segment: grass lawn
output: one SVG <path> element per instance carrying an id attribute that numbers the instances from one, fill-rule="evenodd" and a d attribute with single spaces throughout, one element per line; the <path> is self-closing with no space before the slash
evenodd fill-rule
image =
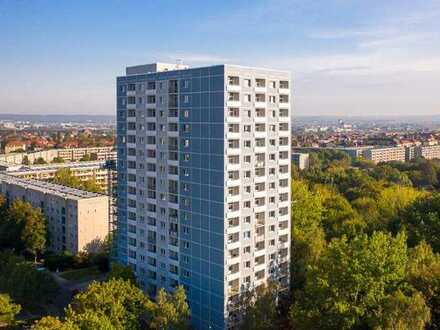
<path id="1" fill-rule="evenodd" d="M 79 269 L 67 271 L 64 272 L 59 274 L 60 276 L 61 277 L 67 280 L 74 281 L 78 281 L 91 279 L 95 277 L 101 276 L 103 273 L 96 266 L 92 266 L 94 267 L 91 267 Z"/>

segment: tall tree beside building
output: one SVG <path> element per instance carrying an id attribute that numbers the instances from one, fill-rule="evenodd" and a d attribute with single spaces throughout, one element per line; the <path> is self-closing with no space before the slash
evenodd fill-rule
<path id="1" fill-rule="evenodd" d="M 15 200 L 8 209 L 5 216 L 0 221 L 0 231 L 1 245 L 7 247 L 13 248 L 19 252 L 27 251 L 33 254 L 36 258 L 39 253 L 43 252 L 46 246 L 47 230 L 46 225 L 46 221 L 40 209 L 33 207 L 30 203 L 20 200 Z"/>

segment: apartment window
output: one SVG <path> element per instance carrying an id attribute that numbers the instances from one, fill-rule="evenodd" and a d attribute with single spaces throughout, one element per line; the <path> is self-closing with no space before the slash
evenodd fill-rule
<path id="1" fill-rule="evenodd" d="M 237 186 L 235 187 L 229 187 L 228 189 L 228 193 L 230 196 L 234 196 L 239 195 L 239 187 Z"/>
<path id="2" fill-rule="evenodd" d="M 288 103 L 289 101 L 289 96 L 287 95 L 280 95 L 280 103 Z"/>
<path id="3" fill-rule="evenodd" d="M 229 108 L 228 111 L 228 116 L 233 117 L 239 117 L 239 108 Z"/>
<path id="4" fill-rule="evenodd" d="M 270 88 L 271 88 L 275 89 L 276 87 L 276 81 L 271 81 L 269 82 Z"/>
<path id="5" fill-rule="evenodd" d="M 234 155 L 232 156 L 228 156 L 228 163 L 231 164 L 239 164 L 240 162 L 240 157 L 238 155 Z"/>
<path id="6" fill-rule="evenodd" d="M 232 212 L 234 211 L 238 211 L 239 209 L 239 202 L 231 202 L 233 203 L 228 203 L 228 210 Z"/>
<path id="7" fill-rule="evenodd" d="M 150 117 L 151 118 L 156 116 L 156 112 L 155 109 L 153 109 L 149 108 L 148 110 L 147 108 L 147 117 Z"/>
<path id="8" fill-rule="evenodd" d="M 255 124 L 255 131 L 258 132 L 265 132 L 266 130 L 266 125 L 264 124 Z"/>
<path id="9" fill-rule="evenodd" d="M 228 85 L 238 86 L 240 84 L 239 77 L 237 76 L 228 76 Z"/>
<path id="10" fill-rule="evenodd" d="M 229 227 L 235 227 L 239 225 L 239 217 L 235 217 L 230 219 L 229 218 L 228 223 Z"/>
<path id="11" fill-rule="evenodd" d="M 283 89 L 288 89 L 289 87 L 289 82 L 287 81 L 281 81 L 279 82 L 280 86 L 279 87 Z"/>
<path id="12" fill-rule="evenodd" d="M 185 133 L 189 133 L 190 131 L 190 125 L 188 124 L 184 124 L 183 127 L 183 132 Z"/>
<path id="13" fill-rule="evenodd" d="M 256 87 L 265 87 L 266 85 L 266 80 L 264 79 L 256 79 Z"/>
<path id="14" fill-rule="evenodd" d="M 232 233 L 234 234 L 229 234 L 228 237 L 228 243 L 234 243 L 238 241 L 239 241 L 239 233 Z"/>
<path id="15" fill-rule="evenodd" d="M 265 117 L 266 113 L 265 115 L 265 109 L 263 108 L 257 108 L 256 111 L 256 116 L 259 117 Z"/>
<path id="16" fill-rule="evenodd" d="M 245 125 L 243 126 L 244 132 L 251 132 L 251 127 L 253 126 L 249 125 Z"/>
<path id="17" fill-rule="evenodd" d="M 239 133 L 239 126 L 240 128 L 239 124 L 229 124 L 228 127 L 228 132 L 233 133 Z"/>
<path id="18" fill-rule="evenodd" d="M 239 140 L 237 139 L 235 140 L 228 140 L 228 146 L 229 148 L 233 148 L 234 149 L 239 148 Z"/>
<path id="19" fill-rule="evenodd" d="M 266 101 L 266 97 L 265 94 L 256 94 L 256 102 L 264 102 Z"/>
<path id="20" fill-rule="evenodd" d="M 189 80 L 184 80 L 184 88 L 189 88 L 190 82 Z"/>
<path id="21" fill-rule="evenodd" d="M 147 98 L 147 103 L 150 104 L 154 104 L 156 103 L 156 99 L 155 95 L 148 95 Z"/>
<path id="22" fill-rule="evenodd" d="M 150 81 L 148 82 L 147 83 L 147 90 L 154 90 L 156 88 L 156 84 L 155 81 Z"/>
<path id="23" fill-rule="evenodd" d="M 244 86 L 247 87 L 251 87 L 252 83 L 251 85 L 251 79 L 244 79 Z"/>
<path id="24" fill-rule="evenodd" d="M 240 101 L 239 94 L 240 93 L 234 92 L 229 92 L 228 95 L 228 101 Z"/>
<path id="25" fill-rule="evenodd" d="M 188 95 L 184 95 L 184 103 L 189 103 L 190 101 L 190 96 Z"/>
<path id="26" fill-rule="evenodd" d="M 274 104 L 276 103 L 276 96 L 271 95 L 270 97 L 269 95 L 269 103 Z"/>
<path id="27" fill-rule="evenodd" d="M 251 101 L 251 94 L 244 94 L 244 102 L 250 103 Z"/>

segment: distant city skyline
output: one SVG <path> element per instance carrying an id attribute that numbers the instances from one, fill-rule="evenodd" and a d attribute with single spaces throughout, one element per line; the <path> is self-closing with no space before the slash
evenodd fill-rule
<path id="1" fill-rule="evenodd" d="M 191 67 L 222 63 L 241 64 L 288 69 L 292 72 L 294 91 L 294 115 L 431 115 L 440 113 L 440 99 L 437 92 L 440 80 L 440 2 L 432 0 L 417 2 L 406 0 L 355 2 L 336 0 L 311 2 L 294 0 L 217 2 L 179 1 L 156 2 L 124 1 L 91 2 L 85 1 L 59 1 L 55 7 L 51 1 L 0 1 L 0 64 L 1 100 L 0 113 L 31 114 L 88 114 L 113 115 L 115 110 L 115 75 L 123 75 L 121 68 L 128 64 L 148 63 L 156 61 L 175 62 L 180 59 Z"/>

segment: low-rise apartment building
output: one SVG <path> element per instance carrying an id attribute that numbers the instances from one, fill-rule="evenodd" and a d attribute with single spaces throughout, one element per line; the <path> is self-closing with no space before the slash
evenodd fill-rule
<path id="1" fill-rule="evenodd" d="M 309 154 L 307 153 L 297 153 L 293 152 L 292 155 L 291 154 L 293 164 L 297 166 L 299 170 L 307 169 L 309 166 Z"/>
<path id="2" fill-rule="evenodd" d="M 114 147 L 91 147 L 87 148 L 80 148 L 58 149 L 53 149 L 35 152 L 23 153 L 1 154 L 0 157 L 0 162 L 3 162 L 13 164 L 23 164 L 24 160 L 27 160 L 31 165 L 38 159 L 42 158 L 45 162 L 50 163 L 56 158 L 60 158 L 67 162 L 74 162 L 79 160 L 86 155 L 96 155 L 94 160 L 112 160 L 116 159 L 116 152 Z"/>
<path id="3" fill-rule="evenodd" d="M 401 146 L 395 147 L 380 147 L 368 149 L 363 152 L 363 158 L 373 161 L 375 163 L 394 161 L 400 161 L 405 162 L 405 157 L 406 153 L 405 151 L 405 147 Z"/>
<path id="4" fill-rule="evenodd" d="M 20 199 L 28 202 L 34 206 L 40 208 L 44 214 L 47 220 L 49 236 L 49 243 L 48 250 L 55 252 L 69 251 L 75 254 L 83 250 L 92 251 L 101 244 L 109 232 L 109 196 L 84 191 L 46 182 L 29 179 L 24 179 L 4 174 L 0 174 L 0 192 L 5 196 L 8 203 L 12 203 L 15 199 Z"/>
<path id="5" fill-rule="evenodd" d="M 57 164 L 35 165 L 14 165 L 0 164 L 0 170 L 4 170 L 8 174 L 19 178 L 40 180 L 45 181 L 49 181 L 53 179 L 58 170 L 65 168 L 69 168 L 73 176 L 78 177 L 82 182 L 89 180 L 94 179 L 99 186 L 106 192 L 108 192 L 109 186 L 109 180 L 113 180 L 116 184 L 116 174 L 113 172 L 109 172 L 106 161 L 91 161 L 89 162 L 63 163 Z"/>
<path id="6" fill-rule="evenodd" d="M 440 145 L 426 145 L 424 146 L 418 146 L 414 147 L 414 153 L 415 157 L 422 157 L 426 159 L 440 159 Z"/>

